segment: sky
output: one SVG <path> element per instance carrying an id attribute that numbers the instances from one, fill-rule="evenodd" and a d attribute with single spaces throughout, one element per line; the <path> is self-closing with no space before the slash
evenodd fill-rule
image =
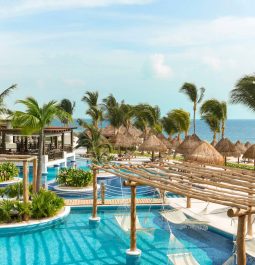
<path id="1" fill-rule="evenodd" d="M 112 93 L 119 100 L 124 99 L 127 103 L 134 104 L 147 102 L 153 105 L 160 105 L 162 116 L 174 108 L 182 108 L 192 112 L 192 105 L 185 95 L 178 92 L 184 82 L 189 82 L 206 89 L 205 99 L 213 98 L 229 101 L 229 94 L 238 80 L 245 75 L 254 73 L 255 65 L 255 0 L 249 0 L 84 0 L 0 0 L 0 88 L 3 89 L 14 83 L 18 83 L 18 88 L 7 100 L 7 105 L 11 108 L 20 109 L 14 101 L 30 96 L 35 97 L 40 103 L 67 98 L 76 102 L 74 117 L 85 117 L 86 105 L 80 99 L 87 90 L 98 91 L 101 99 Z M 242 105 L 229 105 L 228 115 L 229 119 L 255 119 L 255 114 Z"/>

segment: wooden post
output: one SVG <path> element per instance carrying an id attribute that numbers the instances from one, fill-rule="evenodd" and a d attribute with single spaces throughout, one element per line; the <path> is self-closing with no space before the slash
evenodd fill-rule
<path id="1" fill-rule="evenodd" d="M 252 213 L 248 214 L 247 219 L 247 231 L 248 237 L 249 235 L 252 239 L 253 235 L 252 220 L 252 214 L 250 214 Z"/>
<path id="2" fill-rule="evenodd" d="M 131 217 L 130 215 L 131 221 L 130 238 L 130 251 L 135 251 L 136 249 L 136 185 L 131 185 Z"/>
<path id="3" fill-rule="evenodd" d="M 37 178 L 37 158 L 33 160 L 33 192 L 36 192 L 36 188 Z"/>
<path id="4" fill-rule="evenodd" d="M 23 202 L 26 203 L 29 201 L 29 195 L 28 180 L 28 163 L 29 162 L 25 161 L 23 163 Z"/>
<path id="5" fill-rule="evenodd" d="M 191 208 L 191 198 L 189 197 L 187 197 L 186 208 Z"/>
<path id="6" fill-rule="evenodd" d="M 73 129 L 71 129 L 70 136 L 71 139 L 70 140 L 71 142 L 71 147 L 73 152 Z"/>
<path id="7" fill-rule="evenodd" d="M 97 216 L 97 170 L 95 169 L 93 169 L 93 203 L 92 218 L 96 218 Z"/>
<path id="8" fill-rule="evenodd" d="M 62 133 L 61 138 L 62 145 L 62 149 L 64 152 L 65 140 L 64 133 Z"/>
<path id="9" fill-rule="evenodd" d="M 246 257 L 245 240 L 245 225 L 246 215 L 243 215 L 238 217 L 238 226 L 236 244 L 237 242 L 237 265 L 245 265 L 246 263 Z"/>
<path id="10" fill-rule="evenodd" d="M 102 181 L 101 186 L 101 200 L 102 204 L 105 204 L 105 185 Z"/>

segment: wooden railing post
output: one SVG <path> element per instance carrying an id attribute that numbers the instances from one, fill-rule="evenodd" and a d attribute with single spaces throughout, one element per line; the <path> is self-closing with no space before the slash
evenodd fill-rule
<path id="1" fill-rule="evenodd" d="M 245 235 L 246 219 L 246 215 L 243 215 L 238 217 L 238 226 L 236 244 L 237 242 L 237 265 L 245 265 L 246 263 L 246 257 L 245 240 Z"/>
<path id="2" fill-rule="evenodd" d="M 33 161 L 33 192 L 36 192 L 36 188 L 37 178 L 37 159 L 36 157 Z"/>

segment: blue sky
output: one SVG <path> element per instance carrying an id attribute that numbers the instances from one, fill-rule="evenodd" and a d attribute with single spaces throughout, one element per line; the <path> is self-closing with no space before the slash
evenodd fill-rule
<path id="1" fill-rule="evenodd" d="M 133 104 L 145 102 L 160 106 L 163 114 L 172 109 L 180 107 L 191 111 L 192 107 L 184 95 L 177 92 L 182 84 L 187 81 L 206 88 L 206 98 L 217 98 L 221 100 L 228 100 L 230 91 L 242 75 L 255 73 L 255 0 L 181 0 L 53 0 L 14 0 L 10 1 L 0 0 L 0 67 L 1 87 L 4 88 L 13 83 L 18 83 L 18 88 L 8 100 L 8 106 L 13 107 L 14 100 L 33 95 L 42 103 L 52 99 L 59 100 L 65 97 L 78 102 L 74 117 L 83 117 L 86 107 L 80 100 L 86 90 L 98 90 L 102 99 L 111 92 L 119 99 Z M 229 106 L 229 118 L 255 118 L 255 114 L 248 110 L 243 106 Z"/>

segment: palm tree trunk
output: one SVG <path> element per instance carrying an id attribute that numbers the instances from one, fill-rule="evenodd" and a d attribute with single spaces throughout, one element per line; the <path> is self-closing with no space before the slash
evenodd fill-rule
<path id="1" fill-rule="evenodd" d="M 224 138 L 225 134 L 225 122 L 226 121 L 222 120 L 222 129 L 221 127 L 222 133 L 222 140 Z"/>
<path id="2" fill-rule="evenodd" d="M 37 177 L 36 188 L 36 192 L 39 192 L 41 183 L 42 171 L 42 167 L 43 151 L 43 147 L 44 133 L 43 128 L 40 132 L 39 137 L 39 145 L 38 160 Z"/>
<path id="3" fill-rule="evenodd" d="M 213 133 L 213 142 L 217 141 L 216 140 L 217 132 L 215 130 Z"/>
<path id="4" fill-rule="evenodd" d="M 196 103 L 194 103 L 193 114 L 193 121 L 194 135 L 196 132 Z"/>

